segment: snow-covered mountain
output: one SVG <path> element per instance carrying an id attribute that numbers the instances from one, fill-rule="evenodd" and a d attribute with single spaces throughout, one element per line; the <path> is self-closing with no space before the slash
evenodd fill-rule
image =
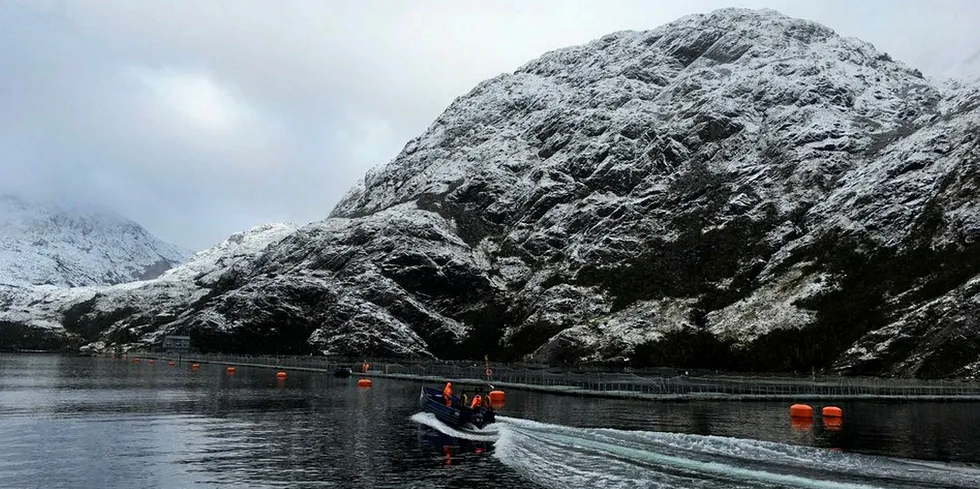
<path id="1" fill-rule="evenodd" d="M 823 26 L 765 10 L 728 9 L 681 19 L 651 31 L 614 33 L 585 45 L 552 51 L 510 73 L 485 81 L 450 105 L 425 133 L 409 142 L 393 162 L 372 172 L 339 203 L 328 219 L 307 225 L 213 276 L 197 295 L 159 301 L 137 290 L 128 301 L 104 295 L 59 310 L 50 320 L 110 342 L 148 341 L 165 331 L 187 332 L 202 349 L 271 352 L 516 358 L 527 355 L 539 360 L 799 371 L 824 368 L 848 372 L 926 376 L 975 374 L 980 362 L 980 84 L 936 84 L 867 43 L 840 36 Z M 22 325 L 41 315 L 32 294 L 7 301 L 23 315 L 7 321 Z"/>
<path id="2" fill-rule="evenodd" d="M 17 285 L 38 285 L 47 284 L 61 286 L 109 285 L 153 278 L 189 258 L 191 251 L 161 241 L 134 222 L 108 213 L 65 210 L 51 203 L 33 203 L 11 195 L 0 195 L 0 284 Z"/>

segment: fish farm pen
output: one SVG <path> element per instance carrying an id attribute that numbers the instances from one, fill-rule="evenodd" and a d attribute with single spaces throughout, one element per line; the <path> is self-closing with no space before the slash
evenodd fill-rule
<path id="1" fill-rule="evenodd" d="M 230 366 L 267 368 L 330 372 L 343 367 L 351 367 L 355 376 L 396 378 L 432 382 L 450 381 L 465 384 L 492 384 L 503 387 L 588 396 L 661 399 L 774 400 L 801 399 L 859 399 L 980 400 L 980 382 L 965 380 L 930 380 L 816 375 L 803 377 L 786 375 L 763 375 L 744 373 L 687 372 L 675 369 L 621 370 L 573 368 L 528 364 L 512 364 L 475 362 L 380 360 L 340 360 L 335 358 L 308 356 L 264 356 L 205 354 L 178 356 L 131 352 L 128 356 L 187 362 L 226 364 Z"/>

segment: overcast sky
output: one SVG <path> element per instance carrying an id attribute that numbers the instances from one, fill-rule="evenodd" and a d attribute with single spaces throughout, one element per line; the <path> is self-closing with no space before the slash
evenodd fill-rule
<path id="1" fill-rule="evenodd" d="M 859 37 L 928 74 L 941 74 L 980 50 L 980 2 L 971 0 L 751 1 L 558 0 L 520 1 L 211 0 L 197 1 L 104 0 L 82 1 L 0 0 L 0 190 L 28 197 L 98 205 L 132 218 L 165 240 L 196 249 L 206 248 L 236 231 L 269 221 L 307 222 L 321 219 L 368 168 L 391 160 L 407 140 L 419 134 L 454 99 L 484 79 L 507 72 L 549 50 L 590 41 L 612 31 L 652 29 L 683 15 L 731 6 L 773 8 L 792 16 L 816 20 L 847 36 Z"/>

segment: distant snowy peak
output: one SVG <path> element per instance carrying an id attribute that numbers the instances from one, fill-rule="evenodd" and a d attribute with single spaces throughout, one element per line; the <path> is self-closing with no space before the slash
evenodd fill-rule
<path id="1" fill-rule="evenodd" d="M 164 242 L 153 236 L 138 224 L 122 217 L 105 212 L 64 209 L 52 203 L 35 203 L 10 195 L 0 195 L 0 283 L 15 285 L 39 285 L 72 286 L 109 285 L 153 278 L 188 259 L 191 254 L 189 250 Z"/>

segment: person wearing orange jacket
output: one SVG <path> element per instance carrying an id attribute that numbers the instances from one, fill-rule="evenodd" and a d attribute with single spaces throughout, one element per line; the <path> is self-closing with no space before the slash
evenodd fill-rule
<path id="1" fill-rule="evenodd" d="M 470 408 L 475 410 L 482 406 L 482 398 L 480 394 L 476 394 L 473 399 Z"/>
<path id="2" fill-rule="evenodd" d="M 445 403 L 447 407 L 452 407 L 452 395 L 451 382 L 447 382 L 444 388 L 443 393 Z"/>

